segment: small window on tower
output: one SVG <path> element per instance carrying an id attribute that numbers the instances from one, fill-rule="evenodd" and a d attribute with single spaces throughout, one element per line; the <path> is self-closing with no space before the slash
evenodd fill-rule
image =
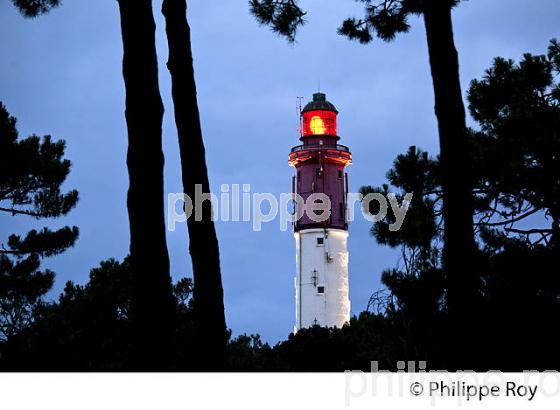
<path id="1" fill-rule="evenodd" d="M 343 178 L 343 172 L 342 170 L 338 170 L 338 178 L 341 179 Z"/>
<path id="2" fill-rule="evenodd" d="M 339 207 L 340 219 L 344 219 L 344 210 L 343 203 L 339 203 Z"/>
<path id="3" fill-rule="evenodd" d="M 320 294 L 324 294 L 325 292 L 325 287 L 323 286 L 318 286 L 317 289 L 317 293 Z"/>
<path id="4" fill-rule="evenodd" d="M 318 237 L 316 238 L 317 244 L 317 246 L 323 246 L 324 244 L 324 237 Z"/>
<path id="5" fill-rule="evenodd" d="M 317 177 L 321 177 L 322 175 L 322 168 L 316 168 L 316 175 Z"/>

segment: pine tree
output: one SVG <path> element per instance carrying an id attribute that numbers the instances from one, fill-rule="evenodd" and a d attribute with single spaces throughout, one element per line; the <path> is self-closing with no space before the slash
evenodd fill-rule
<path id="1" fill-rule="evenodd" d="M 172 330 L 173 304 L 168 252 L 165 235 L 163 193 L 163 171 L 162 132 L 163 106 L 159 92 L 155 43 L 155 26 L 151 0 L 118 0 L 120 12 L 124 55 L 123 60 L 123 74 L 126 91 L 126 115 L 129 143 L 127 161 L 130 182 L 127 201 L 131 234 L 130 255 L 132 270 L 134 274 L 132 283 L 133 293 L 131 311 L 134 327 L 135 365 L 144 368 L 161 368 L 168 365 Z M 11 0 L 25 17 L 34 17 L 47 12 L 60 4 L 61 0 Z"/>
<path id="2" fill-rule="evenodd" d="M 178 134 L 184 192 L 194 201 L 196 184 L 200 186 L 203 193 L 210 193 L 210 188 L 198 106 L 190 36 L 190 28 L 186 16 L 187 6 L 185 0 L 164 0 L 162 11 L 165 17 L 169 51 L 168 68 L 171 75 L 175 120 Z M 189 249 L 192 261 L 194 281 L 194 305 L 197 328 L 197 356 L 203 370 L 222 370 L 226 364 L 226 346 L 228 338 L 225 319 L 220 265 L 219 246 L 212 214 L 212 204 L 208 201 L 204 201 L 200 210 L 201 220 L 195 220 L 196 208 L 187 221 L 189 237 Z"/>
<path id="3" fill-rule="evenodd" d="M 36 17 L 42 14 L 48 13 L 52 9 L 60 5 L 61 0 L 10 0 L 19 10 L 24 17 L 31 18 Z"/>
<path id="4" fill-rule="evenodd" d="M 392 41 L 398 33 L 409 31 L 408 19 L 409 15 L 423 15 L 426 32 L 435 99 L 435 112 L 438 122 L 442 184 L 444 231 L 443 265 L 447 279 L 447 302 L 451 313 L 457 326 L 454 333 L 455 342 L 461 341 L 465 346 L 469 344 L 466 338 L 473 313 L 470 307 L 477 297 L 477 280 L 476 249 L 472 222 L 473 214 L 472 183 L 470 176 L 472 165 L 468 152 L 468 137 L 459 76 L 459 63 L 454 41 L 451 12 L 453 7 L 458 4 L 459 0 L 367 0 L 366 5 L 366 15 L 362 20 L 346 19 L 338 32 L 362 43 L 371 42 L 374 33 L 383 40 Z"/>
<path id="5" fill-rule="evenodd" d="M 128 131 L 128 146 L 127 163 L 130 181 L 127 202 L 130 226 L 130 259 L 133 276 L 131 315 L 134 329 L 135 367 L 143 369 L 164 369 L 168 367 L 173 323 L 173 302 L 164 217 L 164 184 L 163 177 L 164 157 L 162 149 L 162 122 L 164 109 L 159 91 L 154 19 L 151 0 L 119 0 L 123 46 L 123 74 L 126 92 L 126 119 Z"/>
<path id="6" fill-rule="evenodd" d="M 260 24 L 270 26 L 273 32 L 286 37 L 290 42 L 294 42 L 298 27 L 305 24 L 304 18 L 306 14 L 298 5 L 295 0 L 249 0 L 250 11 Z"/>
<path id="7" fill-rule="evenodd" d="M 481 297 L 470 309 L 483 313 L 476 326 L 471 326 L 470 331 L 478 337 L 487 337 L 494 342 L 472 360 L 464 359 L 463 367 L 486 369 L 519 370 L 525 368 L 550 368 L 556 354 L 556 341 L 548 324 L 559 312 L 560 277 L 549 272 L 558 256 L 557 232 L 560 191 L 558 172 L 560 165 L 560 95 L 557 81 L 560 57 L 558 42 L 552 39 L 547 56 L 526 54 L 519 63 L 498 56 L 482 79 L 472 81 L 468 91 L 469 110 L 479 127 L 469 130 L 469 150 L 473 159 L 474 228 L 483 263 L 477 273 L 480 278 L 478 292 Z M 446 304 L 437 305 L 443 293 L 438 273 L 441 269 L 442 207 L 442 174 L 440 161 L 412 146 L 407 153 L 397 157 L 387 175 L 388 184 L 381 187 L 362 187 L 361 193 L 396 191 L 399 198 L 406 192 L 414 192 L 413 202 L 401 229 L 392 233 L 387 226 L 396 219 L 391 209 L 385 219 L 374 224 L 370 230 L 378 243 L 400 249 L 402 254 L 397 267 L 383 271 L 382 282 L 387 288 L 372 295 L 372 303 L 381 303 L 389 322 L 401 336 L 403 353 L 414 360 L 429 360 L 432 366 L 446 367 L 450 365 L 445 356 L 450 357 L 456 350 L 454 346 L 438 346 L 450 327 L 446 319 L 448 311 Z M 518 358 L 515 364 L 511 362 L 512 355 Z"/>
<path id="8" fill-rule="evenodd" d="M 78 192 L 74 190 L 62 194 L 61 188 L 71 168 L 70 160 L 64 159 L 65 142 L 61 140 L 54 143 L 49 135 L 40 138 L 34 135 L 19 140 L 15 117 L 10 116 L 4 105 L 0 101 L 0 213 L 10 217 L 29 217 L 37 219 L 56 218 L 65 215 L 74 208 L 78 200 Z M 78 228 L 67 226 L 54 231 L 46 227 L 40 230 L 31 230 L 24 236 L 12 234 L 6 244 L 2 244 L 0 251 L 0 340 L 6 340 L 15 335 L 32 322 L 34 310 L 41 302 L 41 298 L 53 285 L 55 273 L 49 270 L 40 270 L 41 259 L 59 254 L 74 245 L 79 233 Z"/>
<path id="9" fill-rule="evenodd" d="M 557 81 L 560 71 L 560 44 L 555 40 L 551 40 L 548 55 L 532 55 L 527 53 L 519 63 L 499 57 L 495 60 L 482 79 L 472 81 L 468 93 L 469 109 L 472 116 L 480 125 L 480 129 L 473 133 L 475 172 L 478 190 L 476 199 L 477 211 L 481 216 L 479 227 L 485 235 L 519 234 L 533 245 L 540 243 L 560 249 L 560 181 L 557 171 L 560 167 L 560 85 Z M 549 226 L 527 227 L 527 219 L 536 214 L 541 214 L 550 222 Z"/>

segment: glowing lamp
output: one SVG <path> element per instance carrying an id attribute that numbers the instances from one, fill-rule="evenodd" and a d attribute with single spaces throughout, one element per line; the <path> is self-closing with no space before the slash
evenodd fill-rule
<path id="1" fill-rule="evenodd" d="M 302 113 L 303 122 L 302 136 L 325 135 L 337 136 L 336 121 L 336 113 L 331 111 L 315 110 Z"/>
<path id="2" fill-rule="evenodd" d="M 310 129 L 312 134 L 317 135 L 322 135 L 325 133 L 326 129 L 323 119 L 319 116 L 313 116 L 310 121 Z"/>

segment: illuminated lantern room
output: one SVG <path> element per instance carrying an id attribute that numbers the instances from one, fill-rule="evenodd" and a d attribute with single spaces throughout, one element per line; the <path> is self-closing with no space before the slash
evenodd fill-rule
<path id="1" fill-rule="evenodd" d="M 326 100 L 326 95 L 323 93 L 315 93 L 313 96 L 313 100 L 306 105 L 302 111 L 302 129 L 301 131 L 302 137 L 308 137 L 325 135 L 330 136 L 337 136 L 337 116 L 338 112 L 333 104 Z"/>

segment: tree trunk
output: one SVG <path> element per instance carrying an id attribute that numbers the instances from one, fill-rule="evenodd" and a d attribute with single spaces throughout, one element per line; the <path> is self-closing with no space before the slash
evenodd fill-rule
<path id="1" fill-rule="evenodd" d="M 171 347 L 173 304 L 168 252 L 166 242 L 164 211 L 164 200 L 162 134 L 163 105 L 159 91 L 154 19 L 151 0 L 119 0 L 123 45 L 123 74 L 126 92 L 126 117 L 128 132 L 128 144 L 127 163 L 130 183 L 127 202 L 130 226 L 130 253 L 133 278 L 131 308 L 133 355 L 133 368 L 149 370 L 164 369 L 168 366 Z"/>
<path id="2" fill-rule="evenodd" d="M 478 279 L 475 260 L 476 254 L 473 226 L 473 206 L 470 156 L 468 152 L 468 141 L 464 107 L 460 85 L 458 55 L 454 43 L 450 1 L 426 1 L 424 16 L 435 97 L 435 111 L 438 122 L 442 184 L 443 192 L 444 242 L 443 263 L 448 283 L 448 303 L 451 317 L 457 326 L 467 327 L 476 298 Z"/>
<path id="3" fill-rule="evenodd" d="M 172 78 L 172 92 L 182 168 L 183 191 L 195 202 L 195 186 L 200 185 L 202 193 L 209 193 L 210 189 L 197 99 L 190 35 L 190 28 L 187 21 L 185 0 L 164 0 L 162 12 L 165 17 L 169 51 L 168 67 Z M 198 365 L 201 370 L 224 370 L 227 361 L 226 354 L 227 334 L 225 321 L 218 241 L 212 216 L 212 206 L 210 201 L 204 201 L 201 211 L 202 220 L 195 221 L 196 208 L 187 223 L 190 242 L 189 249 L 192 261 L 194 281 L 193 297 L 197 330 L 197 357 L 199 361 Z"/>

